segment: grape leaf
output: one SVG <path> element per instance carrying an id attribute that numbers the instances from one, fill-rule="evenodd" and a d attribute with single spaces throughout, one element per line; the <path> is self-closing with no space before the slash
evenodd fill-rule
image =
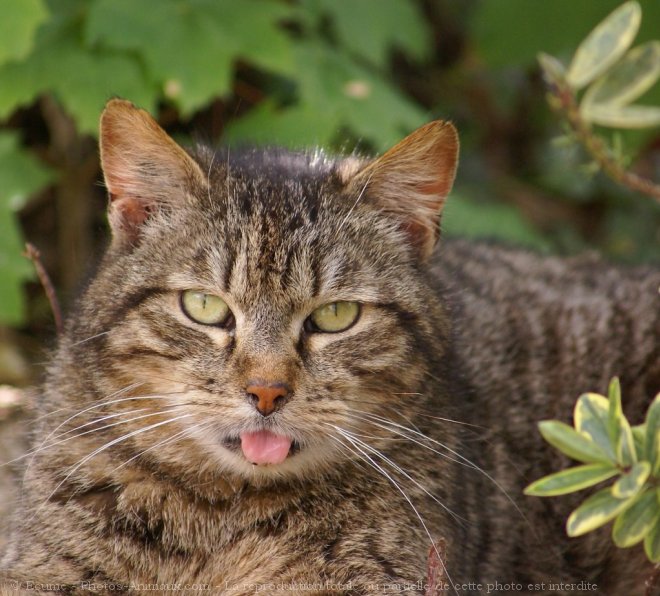
<path id="1" fill-rule="evenodd" d="M 27 57 L 33 48 L 35 34 L 37 29 L 48 17 L 48 11 L 42 0 L 4 0 L 2 7 L 2 18 L 0 18 L 0 64 L 13 60 L 21 60 Z"/>
<path id="2" fill-rule="evenodd" d="M 333 21 L 335 30 L 340 43 L 352 53 L 365 59 L 374 65 L 383 69 L 387 67 L 392 48 L 396 46 L 420 60 L 428 55 L 430 47 L 430 30 L 416 4 L 407 0 L 361 0 L 357 3 L 353 0 L 313 0 L 303 5 L 315 5 L 316 11 L 330 15 Z M 364 29 L 367 22 L 368 28 Z"/>
<path id="3" fill-rule="evenodd" d="M 101 43 L 111 48 L 137 51 L 144 58 L 150 78 L 160 86 L 166 95 L 180 106 L 186 115 L 208 103 L 214 96 L 227 94 L 231 89 L 236 59 L 242 56 L 263 66 L 281 72 L 292 72 L 292 61 L 289 40 L 278 27 L 277 20 L 285 15 L 285 8 L 266 0 L 237 3 L 226 0 L 198 0 L 187 2 L 176 0 L 162 0 L 155 11 L 144 3 L 131 0 L 98 0 L 91 8 L 85 32 L 88 43 Z"/>

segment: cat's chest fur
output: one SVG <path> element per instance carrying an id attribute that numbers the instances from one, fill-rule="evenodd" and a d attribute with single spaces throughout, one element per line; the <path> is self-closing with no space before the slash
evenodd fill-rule
<path id="1" fill-rule="evenodd" d="M 100 269 L 73 313 L 43 387 L 39 418 L 12 541 L 0 568 L 11 581 L 60 582 L 69 592 L 108 591 L 111 583 L 135 592 L 138 585 L 202 585 L 214 593 L 397 594 L 425 579 L 428 548 L 445 541 L 447 581 L 465 584 L 593 581 L 607 593 L 635 593 L 644 558 L 637 552 L 614 553 L 601 536 L 567 544 L 561 524 L 571 504 L 522 498 L 524 485 L 563 463 L 546 448 L 534 428 L 536 420 L 566 416 L 579 392 L 601 389 L 614 374 L 621 375 L 632 419 L 660 387 L 658 272 L 649 268 L 618 270 L 594 260 L 547 259 L 491 245 L 444 240 L 436 249 L 439 215 L 454 178 L 458 146 L 453 126 L 438 121 L 425 126 L 375 161 L 330 159 L 275 150 L 217 155 L 205 148 L 188 155 L 145 113 L 117 99 L 108 105 L 101 124 L 101 153 L 109 194 L 113 239 Z"/>

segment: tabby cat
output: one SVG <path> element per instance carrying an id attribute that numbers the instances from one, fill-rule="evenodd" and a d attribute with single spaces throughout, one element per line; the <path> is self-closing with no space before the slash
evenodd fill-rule
<path id="1" fill-rule="evenodd" d="M 439 592 L 450 594 L 641 594 L 648 569 L 640 548 L 616 552 L 603 532 L 569 541 L 562 528 L 571 500 L 523 497 L 524 485 L 567 463 L 540 440 L 534 421 L 565 416 L 581 391 L 604 389 L 612 375 L 621 375 L 628 416 L 638 419 L 660 386 L 660 272 L 648 268 L 616 269 L 592 257 L 560 261 L 494 245 L 438 240 L 439 218 L 457 166 L 458 140 L 452 124 L 436 121 L 421 128 L 374 161 L 270 149 L 220 153 L 203 146 L 186 153 L 145 112 L 122 100 L 111 100 L 102 115 L 100 144 L 113 238 L 97 274 L 74 309 L 44 384 L 32 450 L 26 458 L 23 491 L 10 545 L 0 565 L 7 590 L 34 593 L 138 593 L 144 590 L 189 594 L 399 594 L 405 589 L 423 594 L 429 548 L 447 546 Z"/>

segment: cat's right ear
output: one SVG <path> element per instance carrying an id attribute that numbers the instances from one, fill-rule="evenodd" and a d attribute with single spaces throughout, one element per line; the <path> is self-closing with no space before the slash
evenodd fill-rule
<path id="1" fill-rule="evenodd" d="M 192 188 L 205 187 L 205 178 L 198 164 L 178 145 L 166 133 L 147 112 L 124 100 L 114 99 L 108 102 L 102 114 L 100 124 L 100 153 L 105 182 L 110 200 L 108 215 L 113 234 L 113 243 L 133 245 L 139 241 L 141 227 L 152 213 L 166 206 L 170 207 L 184 200 Z"/>

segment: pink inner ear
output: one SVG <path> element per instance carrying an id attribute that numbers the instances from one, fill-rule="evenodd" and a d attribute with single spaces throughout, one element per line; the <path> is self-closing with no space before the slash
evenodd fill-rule
<path id="1" fill-rule="evenodd" d="M 429 228 L 419 221 L 415 220 L 409 220 L 401 224 L 400 229 L 405 232 L 410 242 L 421 254 L 428 250 L 429 242 L 431 246 L 434 244 L 436 235 L 428 229 Z"/>
<path id="2" fill-rule="evenodd" d="M 126 234 L 133 240 L 139 235 L 139 228 L 149 216 L 149 209 L 146 201 L 139 198 L 122 196 L 111 195 L 111 222 L 112 226 L 122 230 Z"/>

